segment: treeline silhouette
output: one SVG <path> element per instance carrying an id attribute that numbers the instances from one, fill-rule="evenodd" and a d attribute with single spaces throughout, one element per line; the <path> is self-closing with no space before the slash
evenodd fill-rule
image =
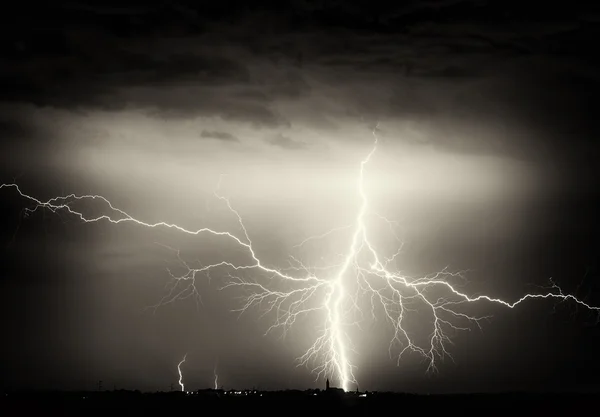
<path id="1" fill-rule="evenodd" d="M 315 415 L 365 416 L 378 414 L 385 415 L 397 415 L 408 414 L 412 416 L 433 415 L 487 416 L 524 415 L 573 415 L 595 409 L 598 394 L 530 394 L 524 393 L 445 395 L 421 395 L 381 392 L 349 393 L 314 390 L 301 391 L 211 390 L 201 390 L 188 393 L 174 392 L 143 393 L 139 391 L 116 390 L 112 391 L 78 392 L 25 392 L 4 392 L 0 401 L 0 416 L 42 415 L 71 416 L 106 416 L 110 414 L 131 416 L 163 416 L 167 417 L 215 414 L 223 415 L 232 413 L 255 416 L 278 416 L 289 414 L 310 413 L 311 417 Z"/>

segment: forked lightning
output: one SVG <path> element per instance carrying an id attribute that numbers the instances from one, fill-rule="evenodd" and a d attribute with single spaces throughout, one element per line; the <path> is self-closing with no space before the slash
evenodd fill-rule
<path id="1" fill-rule="evenodd" d="M 406 352 L 414 352 L 423 356 L 429 364 L 428 370 L 435 370 L 437 361 L 447 355 L 451 331 L 468 329 L 485 318 L 465 313 L 460 307 L 468 303 L 485 301 L 511 308 L 530 298 L 551 298 L 563 301 L 570 301 L 597 312 L 600 308 L 590 305 L 570 294 L 565 294 L 554 282 L 546 293 L 530 293 L 512 302 L 483 295 L 472 297 L 460 291 L 453 281 L 461 275 L 444 270 L 429 276 L 414 278 L 403 275 L 392 268 L 399 251 L 386 256 L 377 249 L 369 230 L 369 217 L 392 223 L 370 211 L 368 196 L 364 184 L 365 171 L 378 146 L 377 127 L 373 132 L 374 146 L 360 163 L 356 188 L 359 206 L 354 223 L 305 240 L 297 248 L 317 239 L 325 239 L 333 233 L 349 230 L 351 234 L 341 260 L 322 267 L 310 267 L 294 256 L 290 256 L 291 267 L 281 268 L 265 265 L 261 260 L 238 211 L 234 209 L 227 198 L 216 192 L 216 196 L 231 213 L 241 230 L 239 234 L 207 228 L 191 230 L 169 222 L 146 223 L 117 208 L 107 199 L 98 195 L 70 195 L 56 197 L 43 201 L 22 192 L 17 184 L 2 184 L 0 188 L 12 188 L 34 205 L 24 209 L 27 215 L 39 209 L 47 209 L 53 212 L 64 211 L 86 222 L 132 223 L 149 228 L 165 227 L 190 235 L 208 234 L 220 237 L 245 250 L 249 256 L 246 264 L 223 260 L 195 269 L 180 257 L 185 272 L 181 275 L 172 275 L 175 284 L 158 305 L 162 305 L 197 293 L 196 278 L 221 267 L 229 271 L 222 274 L 223 284 L 220 289 L 239 287 L 247 295 L 239 311 L 244 312 L 254 306 L 263 308 L 265 314 L 272 314 L 274 320 L 267 333 L 276 328 L 289 329 L 300 316 L 312 315 L 319 326 L 314 342 L 299 359 L 299 365 L 314 364 L 313 370 L 318 378 L 327 376 L 334 380 L 345 390 L 350 390 L 356 382 L 350 356 L 354 350 L 349 330 L 357 325 L 367 311 L 373 318 L 382 313 L 391 325 L 393 333 L 390 348 L 398 346 L 398 362 Z M 411 314 L 429 314 L 430 332 L 425 341 L 419 341 L 407 324 Z M 107 205 L 107 214 L 94 217 L 73 208 L 73 203 L 82 200 L 98 200 Z M 242 272 L 256 272 L 254 279 L 242 276 Z M 179 364 L 180 387 L 184 390 L 180 368 L 186 357 Z M 216 368 L 214 385 L 217 389 Z"/>

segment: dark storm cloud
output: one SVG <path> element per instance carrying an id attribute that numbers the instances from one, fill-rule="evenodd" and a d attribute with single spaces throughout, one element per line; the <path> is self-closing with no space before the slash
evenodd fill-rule
<path id="1" fill-rule="evenodd" d="M 76 42 L 69 42 L 70 51 L 62 55 L 59 53 L 48 56 L 40 55 L 34 50 L 22 57 L 17 57 L 10 67 L 4 67 L 0 82 L 8 98 L 30 101 L 40 105 L 67 106 L 75 107 L 79 105 L 97 107 L 125 106 L 129 103 L 111 103 L 119 89 L 135 87 L 163 87 L 187 85 L 216 87 L 224 85 L 249 83 L 249 76 L 247 70 L 242 64 L 221 56 L 216 53 L 209 56 L 176 55 L 153 57 L 150 52 L 146 55 L 119 50 L 116 45 L 110 45 L 117 39 L 111 39 L 95 48 L 94 42 L 86 43 L 85 38 Z M 91 33 L 90 39 L 96 35 Z"/>
<path id="2" fill-rule="evenodd" d="M 125 72 L 113 74 L 112 78 L 119 78 L 124 85 L 141 86 L 156 86 L 174 84 L 178 85 L 192 83 L 196 85 L 207 85 L 216 86 L 234 84 L 241 84 L 250 82 L 250 77 L 246 67 L 239 63 L 226 58 L 217 56 L 202 56 L 172 55 L 162 59 L 149 59 L 145 62 L 140 62 L 141 66 L 124 68 Z"/>
<path id="3" fill-rule="evenodd" d="M 280 111 L 278 100 L 303 101 L 325 94 L 309 82 L 314 78 L 340 93 L 330 113 L 304 111 L 303 119 L 315 127 L 336 128 L 335 116 L 376 119 L 388 117 L 446 124 L 444 135 L 434 131 L 428 141 L 439 148 L 462 153 L 493 154 L 503 153 L 518 158 L 535 158 L 541 147 L 560 155 L 566 136 L 576 134 L 576 141 L 586 141 L 598 134 L 598 124 L 593 122 L 600 85 L 595 39 L 599 37 L 598 13 L 584 5 L 567 9 L 551 6 L 542 9 L 525 6 L 521 2 L 411 1 L 398 5 L 382 2 L 294 2 L 289 5 L 271 5 L 256 11 L 243 2 L 224 1 L 210 7 L 187 2 L 151 7 L 87 3 L 47 9 L 44 21 L 21 12 L 5 22 L 7 62 L 0 70 L 0 86 L 4 93 L 4 99 L 72 109 L 141 110 L 162 118 L 218 117 L 227 121 L 248 123 L 258 128 L 291 127 L 293 116 Z M 455 122 L 467 124 L 484 123 L 499 125 L 516 122 L 542 130 L 542 135 L 515 135 L 500 142 L 480 136 L 465 137 Z M 386 91 L 386 95 L 370 95 L 371 83 Z M 278 140 L 277 146 L 297 148 L 304 145 Z M 543 136 L 541 145 L 532 138 Z"/>
<path id="4" fill-rule="evenodd" d="M 156 8 L 138 5 L 136 6 L 112 4 L 102 4 L 82 4 L 85 2 L 73 2 L 65 1 L 64 6 L 66 9 L 92 12 L 96 14 L 119 15 L 139 15 L 153 11 Z"/>
<path id="5" fill-rule="evenodd" d="M 294 140 L 282 134 L 278 134 L 266 140 L 268 143 L 274 146 L 289 150 L 301 150 L 305 149 L 309 146 L 304 142 Z"/>
<path id="6" fill-rule="evenodd" d="M 213 131 L 209 131 L 203 130 L 200 135 L 202 138 L 206 138 L 215 139 L 228 142 L 239 142 L 239 138 L 232 134 L 227 132 Z"/>
<path id="7" fill-rule="evenodd" d="M 280 81 L 267 72 L 259 83 L 249 71 L 246 58 L 266 59 L 284 67 L 326 66 L 339 72 L 339 87 L 343 88 L 344 72 L 387 73 L 391 84 L 406 82 L 407 78 L 444 80 L 450 82 L 496 76 L 508 62 L 533 55 L 563 54 L 585 56 L 593 53 L 597 29 L 589 20 L 587 11 L 528 8 L 519 3 L 503 2 L 502 6 L 463 1 L 415 1 L 394 5 L 384 2 L 321 2 L 317 5 L 299 2 L 252 11 L 245 3 L 225 1 L 210 7 L 184 2 L 154 7 L 63 3 L 63 8 L 49 10 L 43 25 L 25 13 L 7 22 L 6 50 L 12 55 L 0 74 L 0 85 L 6 98 L 29 101 L 37 104 L 68 107 L 100 107 L 114 110 L 126 107 L 157 107 L 165 114 L 196 113 L 211 116 L 218 115 L 223 101 L 208 96 L 197 97 L 195 102 L 183 95 L 181 99 L 148 93 L 147 88 L 165 89 L 177 86 L 233 86 L 245 92 L 231 92 L 230 102 L 243 95 L 245 102 L 224 116 L 228 119 L 262 117 L 266 124 L 280 125 L 278 117 L 268 116 L 270 100 L 277 97 L 298 98 L 311 90 L 299 73 L 287 72 Z M 187 40 L 203 47 L 179 53 L 179 45 Z M 140 96 L 118 92 L 140 87 Z M 528 16 L 537 17 L 538 23 L 523 23 Z M 388 111 L 402 113 L 402 109 L 393 106 Z M 373 111 L 381 114 L 386 110 L 383 105 Z M 233 45 L 238 52 L 223 52 Z M 167 51 L 156 46 L 170 44 Z M 570 71 L 579 71 L 576 64 Z M 252 92 L 253 85 L 261 91 Z"/>

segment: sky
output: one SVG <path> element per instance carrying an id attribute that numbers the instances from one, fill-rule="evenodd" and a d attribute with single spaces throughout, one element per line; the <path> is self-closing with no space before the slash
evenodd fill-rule
<path id="1" fill-rule="evenodd" d="M 540 8 L 513 1 L 352 1 L 288 2 L 252 7 L 243 1 L 176 2 L 153 6 L 141 2 L 56 2 L 42 7 L 23 0 L 2 16 L 3 64 L 0 69 L 0 183 L 17 183 L 23 193 L 45 200 L 69 193 L 102 195 L 135 218 L 151 223 L 163 221 L 191 229 L 208 227 L 240 234 L 236 218 L 214 194 L 225 195 L 243 220 L 258 257 L 266 264 L 285 269 L 293 255 L 312 265 L 337 263 L 352 235 L 338 232 L 302 248 L 293 247 L 308 237 L 353 223 L 361 205 L 357 187 L 361 162 L 379 141 L 364 171 L 364 187 L 374 214 L 368 225 L 383 254 L 392 255 L 398 245 L 383 218 L 394 220 L 393 231 L 403 243 L 394 268 L 416 278 L 444 269 L 464 272 L 456 284 L 470 296 L 484 294 L 511 302 L 552 282 L 590 304 L 600 305 L 598 290 L 600 244 L 597 97 L 600 92 L 599 57 L 595 43 L 600 31 L 600 14 L 590 2 L 557 2 Z M 304 315 L 285 333 L 279 328 L 265 335 L 276 317 L 255 305 L 240 315 L 245 289 L 218 289 L 232 277 L 223 267 L 195 281 L 201 303 L 190 297 L 152 309 L 168 291 L 169 272 L 181 267 L 176 250 L 186 262 L 245 261 L 240 247 L 206 235 L 190 236 L 171 230 L 130 224 L 84 223 L 64 212 L 37 211 L 25 217 L 22 210 L 32 205 L 12 188 L 1 188 L 0 267 L 2 339 L 0 367 L 5 388 L 95 389 L 100 379 L 105 387 L 163 391 L 178 383 L 177 365 L 187 352 L 183 372 L 188 388 L 213 387 L 215 366 L 223 387 L 278 389 L 324 387 L 324 381 L 296 361 L 317 338 L 321 316 Z M 437 363 L 438 373 L 426 372 L 428 363 L 415 353 L 397 360 L 398 346 L 388 351 L 393 329 L 381 315 L 352 327 L 354 373 L 360 389 L 420 392 L 448 392 L 597 389 L 599 334 L 595 315 L 573 304 L 535 299 L 511 309 L 481 301 L 469 307 L 476 314 L 494 317 L 451 336 L 450 357 Z M 87 201 L 76 206 L 91 216 L 107 212 L 105 204 Z M 430 331 L 428 319 L 416 317 L 409 324 L 421 338 Z M 271 283 L 270 278 L 255 272 L 248 279 Z"/>

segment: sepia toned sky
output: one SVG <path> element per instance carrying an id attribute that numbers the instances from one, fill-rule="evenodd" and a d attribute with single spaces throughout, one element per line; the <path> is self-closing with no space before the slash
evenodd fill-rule
<path id="1" fill-rule="evenodd" d="M 514 300 L 552 279 L 566 291 L 599 305 L 598 288 L 598 138 L 597 99 L 600 88 L 597 47 L 600 12 L 575 2 L 535 7 L 512 1 L 414 1 L 396 5 L 379 2 L 296 1 L 257 8 L 235 1 L 197 3 L 182 1 L 153 6 L 132 2 L 55 2 L 50 7 L 21 2 L 2 18 L 4 64 L 0 67 L 0 183 L 18 183 L 24 192 L 46 200 L 58 194 L 100 194 L 125 211 L 148 222 L 168 221 L 190 227 L 233 228 L 236 224 L 213 193 L 218 187 L 242 216 L 262 260 L 283 268 L 296 243 L 352 222 L 360 205 L 355 189 L 360 162 L 371 149 L 375 125 L 380 142 L 364 177 L 371 204 L 380 215 L 397 221 L 404 246 L 397 266 L 408 274 L 423 275 L 445 268 L 467 271 L 464 290 Z M 263 336 L 271 322 L 252 309 L 241 316 L 230 311 L 241 306 L 235 293 L 217 290 L 218 275 L 200 283 L 201 306 L 188 299 L 147 311 L 164 296 L 168 267 L 178 259 L 165 245 L 179 248 L 193 259 L 209 260 L 223 253 L 236 260 L 235 249 L 203 237 L 185 237 L 171 231 L 147 230 L 131 225 L 83 224 L 64 214 L 38 213 L 22 219 L 23 200 L 11 189 L 2 189 L 1 253 L 2 368 L 6 387 L 94 388 L 100 379 L 106 387 L 158 390 L 177 382 L 177 364 L 188 351 L 185 374 L 188 387 L 211 387 L 215 362 L 224 387 L 305 388 L 324 384 L 293 361 L 313 343 L 315 322 L 303 321 L 282 340 L 279 333 Z M 383 323 L 373 323 L 357 341 L 356 375 L 362 389 L 428 392 L 516 390 L 575 390 L 592 388 L 598 369 L 599 329 L 587 313 L 549 301 L 536 301 L 512 310 L 486 305 L 475 307 L 494 318 L 474 331 L 456 334 L 449 359 L 432 376 L 418 357 L 407 356 L 399 366 L 388 355 L 389 335 Z M 345 247 L 343 236 L 303 254 L 313 261 L 334 256 Z"/>

